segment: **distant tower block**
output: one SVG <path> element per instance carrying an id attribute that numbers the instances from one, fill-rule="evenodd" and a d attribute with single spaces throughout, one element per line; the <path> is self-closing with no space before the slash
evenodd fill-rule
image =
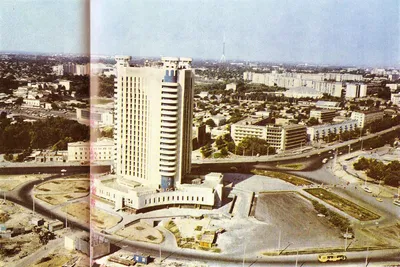
<path id="1" fill-rule="evenodd" d="M 220 61 L 220 63 L 224 63 L 226 62 L 225 53 L 225 36 L 224 34 L 223 40 L 223 44 L 222 55 Z"/>

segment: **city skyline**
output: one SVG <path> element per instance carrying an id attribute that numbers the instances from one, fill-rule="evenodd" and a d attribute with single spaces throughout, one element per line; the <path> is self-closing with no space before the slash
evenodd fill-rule
<path id="1" fill-rule="evenodd" d="M 167 5 L 157 1 L 144 2 L 140 1 L 133 2 L 122 1 L 114 2 L 103 0 L 90 3 L 84 0 L 52 2 L 44 1 L 3 1 L 0 5 L 0 30 L 10 33 L 0 39 L 0 51 L 21 51 L 41 53 L 60 53 L 93 54 L 110 55 L 123 54 L 141 57 L 178 56 L 187 56 L 197 59 L 220 59 L 225 34 L 225 56 L 227 60 L 240 60 L 289 63 L 304 63 L 324 65 L 397 66 L 399 61 L 398 15 L 399 3 L 393 0 L 379 1 L 354 1 L 350 2 L 324 1 L 316 3 L 309 1 L 284 2 L 274 1 L 237 1 L 233 3 L 225 1 L 190 1 L 184 6 L 182 1 L 170 1 Z M 40 16 L 33 17 L 26 13 L 33 9 L 38 10 Z M 90 30 L 83 25 L 88 25 L 90 16 Z M 58 13 L 49 10 L 61 10 Z M 63 38 L 56 37 L 61 33 Z"/>

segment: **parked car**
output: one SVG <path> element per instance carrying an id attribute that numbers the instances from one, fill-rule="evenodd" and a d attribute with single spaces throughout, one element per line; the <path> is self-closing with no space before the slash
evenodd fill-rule
<path id="1" fill-rule="evenodd" d="M 371 189 L 370 189 L 367 187 L 363 187 L 363 190 L 368 193 L 372 193 Z"/>

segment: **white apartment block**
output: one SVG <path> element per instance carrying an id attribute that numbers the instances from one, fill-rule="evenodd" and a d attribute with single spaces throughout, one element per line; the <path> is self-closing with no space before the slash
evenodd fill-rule
<path id="1" fill-rule="evenodd" d="M 114 143 L 112 139 L 106 138 L 101 138 L 94 142 L 78 142 L 68 143 L 68 162 L 75 162 L 79 161 L 84 162 L 95 162 L 108 161 L 108 162 L 113 160 L 114 147 Z"/>
<path id="2" fill-rule="evenodd" d="M 71 84 L 71 81 L 65 80 L 60 80 L 59 83 L 59 85 L 64 86 L 66 90 L 67 90 L 69 91 L 71 87 L 70 88 Z"/>
<path id="3" fill-rule="evenodd" d="M 367 94 L 367 85 L 363 84 L 352 84 L 350 83 L 346 85 L 346 93 L 345 97 L 348 98 L 358 98 L 365 97 Z"/>
<path id="4" fill-rule="evenodd" d="M 351 115 L 351 119 L 357 121 L 357 127 L 362 128 L 363 128 L 367 125 L 377 120 L 382 120 L 385 112 L 377 110 L 379 111 L 357 112 L 359 111 L 353 111 Z"/>
<path id="5" fill-rule="evenodd" d="M 343 86 L 342 82 L 343 77 L 336 79 L 336 73 L 334 77 L 323 73 L 319 74 L 297 73 L 254 73 L 250 76 L 247 72 L 245 77 L 252 77 L 251 81 L 254 83 L 264 84 L 270 86 L 274 86 L 274 85 L 285 88 L 306 87 L 312 88 L 319 92 L 338 97 L 341 97 Z"/>
<path id="6" fill-rule="evenodd" d="M 393 105 L 398 105 L 396 106 L 400 107 L 400 93 L 394 94 L 392 92 L 391 97 L 391 101 Z"/>
<path id="7" fill-rule="evenodd" d="M 310 141 L 315 141 L 323 138 L 331 133 L 338 134 L 347 131 L 352 131 L 356 129 L 357 127 L 358 122 L 355 120 L 348 120 L 338 123 L 319 125 L 314 126 L 310 127 L 307 127 L 307 134 Z"/>
<path id="8" fill-rule="evenodd" d="M 40 108 L 40 100 L 38 99 L 23 99 L 24 107 L 36 108 Z"/>
<path id="9" fill-rule="evenodd" d="M 255 137 L 266 140 L 268 144 L 278 150 L 282 151 L 291 149 L 299 147 L 306 144 L 306 127 L 302 125 L 288 124 L 290 125 L 268 125 L 264 126 L 260 125 L 256 125 L 257 121 L 250 118 L 248 118 L 231 125 L 231 134 L 233 139 L 236 144 L 238 144 L 246 137 Z"/>
<path id="10" fill-rule="evenodd" d="M 247 72 L 247 71 L 243 73 L 243 80 L 246 81 L 252 81 L 253 77 L 253 73 L 251 72 Z"/>

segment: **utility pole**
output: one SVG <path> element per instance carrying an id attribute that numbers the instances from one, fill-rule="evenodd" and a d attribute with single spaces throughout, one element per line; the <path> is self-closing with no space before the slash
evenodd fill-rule
<path id="1" fill-rule="evenodd" d="M 65 227 L 67 230 L 68 226 L 68 204 L 67 202 L 66 209 L 66 218 Z"/>
<path id="2" fill-rule="evenodd" d="M 349 155 L 351 152 L 351 144 L 347 145 L 349 146 L 348 153 Z"/>
<path id="3" fill-rule="evenodd" d="M 299 252 L 297 249 L 296 262 L 295 266 L 297 267 L 298 265 L 298 258 Z"/>
<path id="4" fill-rule="evenodd" d="M 345 242 L 344 251 L 348 250 L 347 249 L 347 244 L 348 232 L 348 228 L 346 229 Z"/>
<path id="5" fill-rule="evenodd" d="M 35 187 L 36 187 L 34 184 L 32 192 L 33 207 L 33 217 L 35 214 L 35 193 L 34 195 Z"/>
<path id="6" fill-rule="evenodd" d="M 279 230 L 278 243 L 278 253 L 280 251 L 281 241 L 281 230 Z"/>
<path id="7" fill-rule="evenodd" d="M 244 267 L 245 265 L 245 258 L 246 248 L 247 244 L 245 243 L 244 247 L 243 260 L 243 265 L 242 266 Z"/>
<path id="8" fill-rule="evenodd" d="M 162 258 L 161 254 L 162 256 L 161 251 L 161 242 L 159 248 L 159 253 L 160 265 L 161 267 Z"/>
<path id="9" fill-rule="evenodd" d="M 365 265 L 367 267 L 368 265 L 368 259 L 369 247 L 367 247 L 367 251 Z"/>

